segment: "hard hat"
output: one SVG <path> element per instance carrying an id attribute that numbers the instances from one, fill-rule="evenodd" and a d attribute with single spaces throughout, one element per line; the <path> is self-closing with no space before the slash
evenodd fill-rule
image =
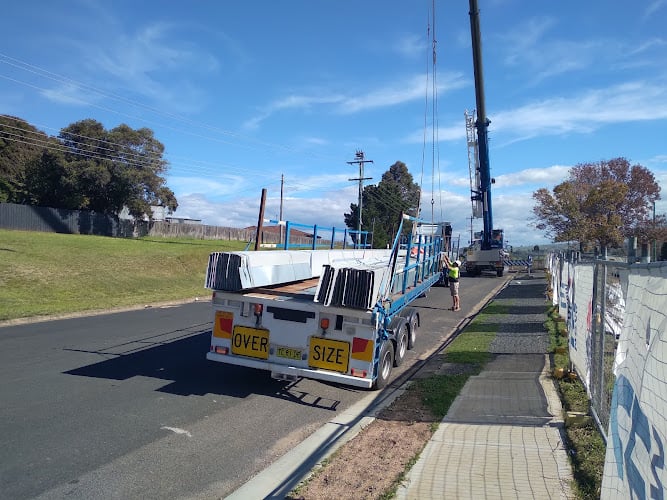
<path id="1" fill-rule="evenodd" d="M 457 266 L 458 267 L 462 266 L 461 265 L 461 261 L 457 259 L 455 262 L 455 263 Z"/>

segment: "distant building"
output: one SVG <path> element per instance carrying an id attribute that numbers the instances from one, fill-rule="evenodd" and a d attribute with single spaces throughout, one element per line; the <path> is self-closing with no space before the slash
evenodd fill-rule
<path id="1" fill-rule="evenodd" d="M 171 217 L 173 213 L 168 207 L 162 206 L 151 206 L 152 216 L 152 221 L 166 221 Z M 128 207 L 124 207 L 118 215 L 119 219 L 125 220 L 129 220 L 133 221 L 136 219 L 130 215 Z M 197 220 L 195 219 L 190 219 L 186 217 L 181 217 L 178 219 L 191 220 Z M 150 219 L 145 215 L 142 220 L 147 221 Z M 201 220 L 199 220 L 198 224 L 201 224 Z"/>
<path id="2" fill-rule="evenodd" d="M 194 219 L 186 217 L 177 217 L 169 216 L 164 219 L 167 223 L 178 224 L 202 225 L 202 219 Z"/>

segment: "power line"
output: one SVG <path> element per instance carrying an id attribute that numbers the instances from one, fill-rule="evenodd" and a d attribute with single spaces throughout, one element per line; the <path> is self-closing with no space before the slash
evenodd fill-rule
<path id="1" fill-rule="evenodd" d="M 293 148 L 260 140 L 207 124 L 195 121 L 174 113 L 167 112 L 84 83 L 12 57 L 0 52 L 0 63 L 34 75 L 38 77 L 71 87 L 76 91 L 76 98 L 82 103 L 101 110 L 174 131 L 182 135 L 187 135 L 234 146 L 252 148 L 259 146 L 291 152 L 296 152 Z M 188 125 L 188 129 L 178 128 L 164 122 L 156 122 L 140 116 L 124 113 L 112 108 L 89 101 L 84 98 L 84 93 L 98 96 L 128 105 Z M 218 173 L 221 165 L 170 155 L 166 152 L 163 157 L 169 164 L 172 170 L 176 169 L 186 172 L 200 173 L 205 172 Z M 359 227 L 362 223 L 363 181 L 372 179 L 363 177 L 363 164 L 359 162 L 360 170 L 359 178 L 349 180 L 359 181 Z M 70 140 L 72 135 L 82 139 L 97 141 L 106 146 L 97 146 L 97 150 L 112 152 L 114 146 L 123 146 L 99 139 L 87 137 L 83 135 L 68 133 Z M 54 93 L 53 90 L 0 74 L 2 78 L 38 91 Z M 54 151 L 67 152 L 60 146 L 56 147 L 46 141 L 38 140 L 34 143 L 24 140 L 19 140 L 15 135 L 11 140 L 48 148 Z M 134 152 L 123 150 L 136 166 L 146 166 L 146 158 Z M 227 173 L 234 172 L 247 174 L 250 169 L 243 166 L 222 165 Z M 193 132 L 192 128 L 198 128 L 229 137 L 232 141 Z M 400 211 L 399 199 L 390 201 L 383 199 L 384 205 Z M 85 157 L 97 159 L 110 159 L 102 155 L 87 152 Z M 313 158 L 332 158 L 328 156 L 308 154 Z M 183 160 L 192 164 L 169 161 L 171 158 Z M 86 145 L 81 141 L 71 141 L 75 145 Z M 309 187 L 305 184 L 292 183 L 293 186 Z M 361 160 L 355 157 L 356 161 L 347 163 L 353 164 Z M 58 95 L 65 96 L 63 92 L 54 92 Z M 151 158 L 148 151 L 146 157 Z"/>
<path id="2" fill-rule="evenodd" d="M 2 123 L 2 127 L 16 131 L 21 133 L 15 133 L 4 130 L 0 132 L 5 140 L 33 146 L 55 152 L 68 153 L 72 152 L 71 148 L 61 142 L 59 138 L 52 136 L 48 136 L 37 131 L 24 129 Z M 403 212 L 404 202 L 397 194 L 387 190 L 386 186 L 378 183 L 373 190 L 363 189 L 363 195 L 381 205 L 390 211 L 397 213 Z M 78 150 L 75 154 L 79 156 L 95 160 L 121 161 L 135 168 L 149 167 L 151 164 L 145 161 L 145 158 L 138 156 L 134 161 L 112 155 L 102 155 L 89 151 Z M 310 186 L 301 183 L 286 181 L 287 190 L 293 187 L 308 189 Z M 71 134 L 74 135 L 107 144 L 125 147 L 121 144 L 106 142 L 102 139 L 92 138 L 79 134 Z M 214 174 L 219 172 L 219 165 L 211 164 L 211 167 L 203 167 Z M 235 192 L 238 194 L 252 191 L 254 187 Z M 87 146 L 88 144 L 70 140 L 71 144 Z M 201 173 L 202 168 L 195 166 L 194 172 Z M 280 185 L 278 179 L 268 186 Z M 97 148 L 112 152 L 111 148 Z M 181 169 L 188 170 L 186 166 L 180 165 Z M 247 169 L 238 171 L 247 172 Z M 27 136 L 21 134 L 32 134 Z"/>
<path id="3" fill-rule="evenodd" d="M 191 119 L 175 113 L 166 112 L 156 108 L 98 88 L 50 71 L 40 67 L 4 54 L 0 52 L 0 62 L 26 72 L 57 82 L 135 107 L 159 116 L 163 116 L 195 127 L 228 136 L 232 138 L 272 149 L 276 149 L 288 152 L 297 153 L 298 151 L 292 147 L 260 140 L 256 138 L 244 135 Z M 131 115 L 87 101 L 79 96 L 76 97 L 80 102 L 105 111 L 130 118 L 150 124 L 155 125 L 184 134 L 240 147 L 252 148 L 252 146 L 222 140 L 194 133 L 189 129 L 178 129 L 167 125 L 163 122 L 155 122 L 136 115 Z M 53 92 L 48 89 L 0 74 L 1 78 L 44 92 Z M 332 159 L 332 157 L 311 154 L 310 157 L 322 159 Z M 64 94 L 56 92 L 57 95 L 65 96 Z"/>

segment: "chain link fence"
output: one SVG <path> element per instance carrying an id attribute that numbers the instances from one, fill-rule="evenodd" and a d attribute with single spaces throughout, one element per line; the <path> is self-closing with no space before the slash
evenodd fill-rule
<path id="1" fill-rule="evenodd" d="M 592 413 L 598 424 L 601 432 L 606 437 L 609 421 L 615 380 L 614 367 L 617 347 L 624 321 L 629 276 L 634 272 L 631 265 L 623 262 L 606 260 L 585 261 L 580 259 L 576 251 L 549 255 L 547 267 L 551 274 L 554 305 L 558 304 L 560 316 L 567 318 L 569 345 L 569 353 L 572 366 L 587 389 L 591 402 Z M 651 264 L 657 266 L 667 265 L 667 263 Z"/>

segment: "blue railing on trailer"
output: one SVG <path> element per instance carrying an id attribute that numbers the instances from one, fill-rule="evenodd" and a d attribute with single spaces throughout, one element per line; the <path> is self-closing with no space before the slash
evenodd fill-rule
<path id="1" fill-rule="evenodd" d="M 392 249 L 392 277 L 375 309 L 383 316 L 385 325 L 389 324 L 393 316 L 427 291 L 440 280 L 441 273 L 440 266 L 440 256 L 443 249 L 443 240 L 441 236 L 416 234 L 417 238 L 413 240 L 413 234 L 409 234 L 405 248 L 406 252 L 405 263 L 401 271 L 396 271 L 399 254 L 401 234 L 404 221 L 408 220 L 416 223 L 425 221 L 407 215 L 403 215 Z M 394 286 L 394 280 L 400 280 L 400 293 L 392 293 Z M 414 263 L 412 261 L 414 249 Z"/>
<path id="2" fill-rule="evenodd" d="M 345 249 L 350 247 L 355 249 L 364 248 L 371 248 L 371 244 L 368 242 L 369 234 L 372 240 L 372 232 L 353 230 L 346 228 L 324 227 L 316 225 L 309 225 L 285 221 L 270 220 L 269 223 L 283 225 L 285 228 L 285 239 L 283 247 L 285 250 L 292 249 L 310 249 L 314 250 L 327 248 L 334 249 L 337 242 Z M 312 243 L 290 243 L 290 238 L 292 229 L 296 229 L 306 234 L 307 238 L 312 238 Z M 328 243 L 318 244 L 318 238 Z M 353 242 L 348 243 L 348 235 Z M 342 234 L 342 239 L 336 240 L 336 236 L 341 237 Z M 324 240 L 325 237 L 330 237 L 330 240 Z M 355 239 L 354 235 L 359 235 Z"/>

